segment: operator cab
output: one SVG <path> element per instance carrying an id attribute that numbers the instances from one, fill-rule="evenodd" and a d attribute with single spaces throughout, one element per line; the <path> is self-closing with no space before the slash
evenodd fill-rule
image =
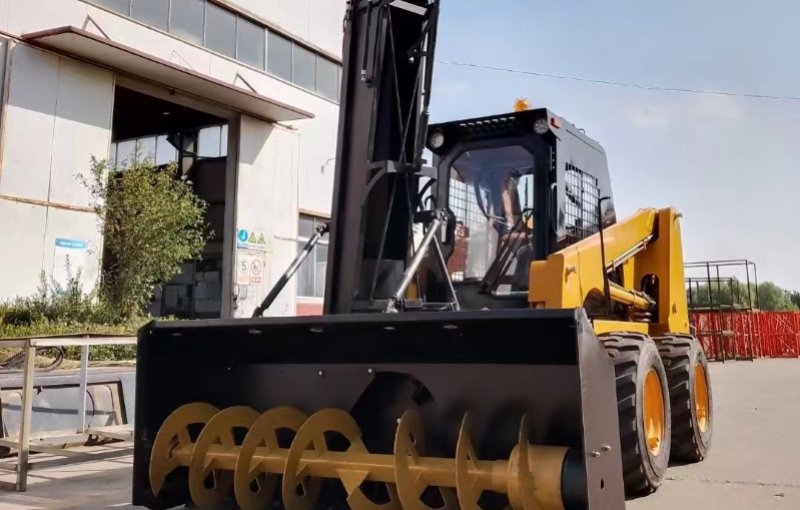
<path id="1" fill-rule="evenodd" d="M 578 128 L 545 108 L 492 116 L 430 125 L 427 145 L 434 155 L 437 179 L 433 187 L 432 198 L 437 208 L 447 208 L 455 225 L 443 246 L 447 267 L 462 308 L 470 309 L 528 307 L 529 273 L 530 264 L 598 232 L 599 217 L 606 227 L 615 222 L 613 201 L 600 199 L 611 195 L 606 155 L 602 147 Z"/>

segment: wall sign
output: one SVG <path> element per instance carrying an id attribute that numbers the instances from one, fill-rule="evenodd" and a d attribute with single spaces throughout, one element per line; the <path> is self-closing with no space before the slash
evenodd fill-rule
<path id="1" fill-rule="evenodd" d="M 261 251 L 264 252 L 271 252 L 271 241 L 268 241 L 268 237 L 263 232 L 242 228 L 237 231 L 237 248 L 241 249 Z"/>
<path id="2" fill-rule="evenodd" d="M 89 250 L 88 241 L 61 238 L 57 238 L 55 241 L 52 278 L 55 283 L 61 286 L 66 286 L 71 278 L 75 278 L 81 273 L 85 272 L 89 261 Z"/>
<path id="3" fill-rule="evenodd" d="M 237 250 L 236 273 L 236 284 L 241 286 L 258 285 L 264 284 L 265 270 L 265 256 L 263 252 L 243 249 Z"/>
<path id="4" fill-rule="evenodd" d="M 250 283 L 253 285 L 260 285 L 263 281 L 263 273 L 264 265 L 263 261 L 259 258 L 253 258 L 250 263 Z"/>

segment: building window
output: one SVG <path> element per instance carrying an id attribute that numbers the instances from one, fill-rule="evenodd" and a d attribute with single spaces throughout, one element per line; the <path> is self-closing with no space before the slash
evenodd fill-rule
<path id="1" fill-rule="evenodd" d="M 129 16 L 130 14 L 131 0 L 94 0 L 94 2 L 100 5 L 119 13 Z"/>
<path id="2" fill-rule="evenodd" d="M 112 143 L 110 157 L 110 166 L 115 169 L 121 170 L 143 161 L 150 160 L 159 166 L 166 165 L 177 162 L 178 158 L 178 150 L 168 142 L 166 134 L 159 136 L 148 136 L 135 139 L 123 140 Z"/>
<path id="3" fill-rule="evenodd" d="M 297 293 L 298 297 L 317 298 L 323 298 L 324 295 L 328 253 L 328 239 L 323 238 L 314 249 L 298 271 L 298 284 Z M 316 227 L 325 222 L 322 218 L 305 215 L 301 215 L 299 220 L 298 239 L 298 253 L 303 249 L 310 238 L 314 235 Z"/>
<path id="4" fill-rule="evenodd" d="M 292 43 L 290 40 L 271 32 L 268 35 L 268 50 L 267 69 L 269 73 L 288 81 L 292 81 Z"/>
<path id="5" fill-rule="evenodd" d="M 178 162 L 179 158 L 178 149 L 169 142 L 167 135 L 163 134 L 156 136 L 148 136 L 132 139 L 122 140 L 112 143 L 110 155 L 110 165 L 114 168 L 123 169 L 137 163 L 149 160 L 158 166 L 162 166 Z M 199 130 L 197 138 L 197 158 L 218 158 L 227 156 L 228 140 L 228 124 L 205 127 Z"/>
<path id="6" fill-rule="evenodd" d="M 205 5 L 203 0 L 172 0 L 169 31 L 177 36 L 185 39 L 197 44 L 203 44 L 204 38 L 204 27 Z"/>
<path id="7" fill-rule="evenodd" d="M 321 96 L 334 101 L 338 101 L 339 97 L 339 66 L 329 60 L 321 57 L 317 57 L 316 62 L 316 90 Z"/>
<path id="8" fill-rule="evenodd" d="M 164 30 L 168 30 L 169 14 L 169 0 L 132 0 L 131 9 L 131 17 L 151 26 Z"/>
<path id="9" fill-rule="evenodd" d="M 116 169 L 120 169 L 128 166 L 136 162 L 136 157 L 135 159 L 137 141 L 135 140 L 125 140 L 114 143 L 111 151 L 114 155 L 113 166 Z"/>
<path id="10" fill-rule="evenodd" d="M 204 128 L 199 130 L 198 139 L 198 157 L 205 158 L 214 158 L 227 156 L 228 133 L 228 125 L 214 126 Z"/>
<path id="11" fill-rule="evenodd" d="M 230 12 L 207 2 L 206 7 L 205 38 L 205 46 L 212 50 L 232 58 L 236 58 L 236 16 Z"/>
<path id="12" fill-rule="evenodd" d="M 310 51 L 298 45 L 294 45 L 293 52 L 293 69 L 292 82 L 303 88 L 311 90 L 315 90 L 316 84 L 316 64 L 315 55 Z"/>
<path id="13" fill-rule="evenodd" d="M 263 28 L 241 18 L 237 20 L 237 60 L 245 63 L 262 70 L 265 69 L 266 38 L 266 33 Z"/>
<path id="14" fill-rule="evenodd" d="M 293 40 L 278 34 L 230 10 L 207 0 L 84 0 L 133 18 L 145 24 L 169 32 L 177 37 L 202 46 L 291 83 L 331 101 L 338 102 L 340 90 L 341 66 L 333 61 Z"/>
<path id="15" fill-rule="evenodd" d="M 166 135 L 157 136 L 156 142 L 155 157 L 155 164 L 158 166 L 166 165 L 178 161 L 178 149 L 170 143 Z"/>

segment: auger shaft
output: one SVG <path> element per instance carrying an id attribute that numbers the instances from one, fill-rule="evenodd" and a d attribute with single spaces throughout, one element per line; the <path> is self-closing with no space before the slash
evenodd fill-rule
<path id="1" fill-rule="evenodd" d="M 267 508 L 276 485 L 266 480 L 283 476 L 284 507 L 288 510 L 307 510 L 312 508 L 319 493 L 319 481 L 323 479 L 340 479 L 348 495 L 348 502 L 353 510 L 434 510 L 418 500 L 427 487 L 435 487 L 449 492 L 442 510 L 481 510 L 478 501 L 484 491 L 508 494 L 511 510 L 563 510 L 561 495 L 561 476 L 567 452 L 566 448 L 529 445 L 525 439 L 525 419 L 522 424 L 519 443 L 506 460 L 481 460 L 476 457 L 469 438 L 467 417 L 462 424 L 454 459 L 424 456 L 424 435 L 420 418 L 416 413 L 408 412 L 399 420 L 393 454 L 370 453 L 366 449 L 355 421 L 346 412 L 333 409 L 323 410 L 309 418 L 293 408 L 277 408 L 260 415 L 250 408 L 236 407 L 220 411 L 206 404 L 190 404 L 175 411 L 163 424 L 156 438 L 151 455 L 150 477 L 152 490 L 157 496 L 168 474 L 180 466 L 189 467 L 189 487 L 194 502 L 200 507 L 213 507 L 221 503 L 233 489 L 240 508 L 246 510 Z M 364 481 L 384 483 L 397 506 L 380 506 L 369 501 L 360 490 Z M 345 451 L 330 451 L 325 436 L 325 432 L 338 432 L 350 444 Z M 276 433 L 282 429 L 293 430 L 297 433 L 289 448 L 279 447 Z M 187 432 L 190 424 L 204 424 L 203 428 L 194 443 Z M 232 431 L 243 427 L 249 430 L 243 441 L 237 441 Z M 213 473 L 213 486 L 209 487 L 207 478 Z M 293 495 L 302 484 L 302 496 Z"/>
<path id="2" fill-rule="evenodd" d="M 396 471 L 394 454 L 353 453 L 332 451 L 324 452 L 324 457 L 312 451 L 305 451 L 301 457 L 299 470 L 306 476 L 315 478 L 338 479 L 341 472 L 369 472 L 364 481 L 388 483 L 396 483 Z M 455 461 L 451 459 L 427 457 L 419 457 L 409 469 L 413 478 L 424 480 L 430 486 L 453 488 L 457 487 L 455 476 Z M 469 471 L 469 475 L 476 485 L 490 491 L 502 493 L 506 491 L 509 465 L 508 461 L 479 461 Z M 283 449 L 267 453 L 265 448 L 258 448 L 254 454 L 251 463 L 251 472 L 259 472 L 279 475 L 283 474 L 287 459 L 288 449 Z M 206 464 L 213 469 L 234 471 L 239 457 L 239 448 L 229 450 L 220 445 L 212 445 L 206 453 Z M 189 466 L 192 452 L 192 446 L 174 450 L 177 465 Z M 530 446 L 531 456 L 535 456 L 539 447 Z"/>

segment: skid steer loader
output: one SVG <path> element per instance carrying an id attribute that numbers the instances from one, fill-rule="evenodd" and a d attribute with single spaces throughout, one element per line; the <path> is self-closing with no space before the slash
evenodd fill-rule
<path id="1" fill-rule="evenodd" d="M 328 226 L 322 226 L 251 319 L 151 323 L 139 333 L 133 503 L 155 509 L 177 507 L 305 510 L 349 507 L 354 510 L 510 509 L 517 510 L 623 509 L 626 495 L 653 491 L 662 482 L 669 458 L 697 462 L 708 453 L 712 430 L 712 402 L 706 362 L 698 341 L 689 335 L 678 212 L 671 209 L 644 209 L 624 220 L 616 219 L 605 153 L 599 144 L 550 110 L 519 108 L 512 113 L 427 126 L 439 4 L 436 0 L 359 0 L 347 5 L 340 127 L 324 315 L 310 318 L 260 318 Z M 422 159 L 426 148 L 434 155 L 432 167 Z"/>

